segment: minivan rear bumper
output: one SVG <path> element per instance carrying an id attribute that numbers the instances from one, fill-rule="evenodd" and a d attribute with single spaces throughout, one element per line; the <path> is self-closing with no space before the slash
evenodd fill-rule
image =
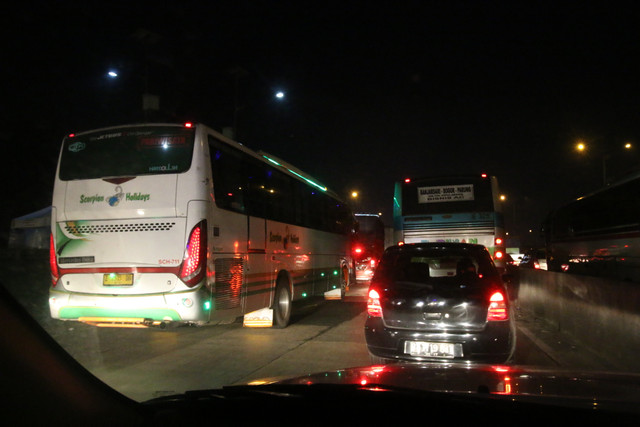
<path id="1" fill-rule="evenodd" d="M 381 358 L 414 361 L 438 361 L 445 362 L 470 361 L 486 363 L 504 363 L 510 359 L 515 349 L 515 328 L 512 321 L 488 322 L 483 331 L 423 331 L 389 328 L 384 325 L 382 318 L 376 317 L 369 317 L 365 323 L 365 337 L 370 354 Z M 462 355 L 453 358 L 433 357 L 419 357 L 408 354 L 404 351 L 406 341 L 418 341 L 434 343 L 445 343 L 462 344 Z"/>

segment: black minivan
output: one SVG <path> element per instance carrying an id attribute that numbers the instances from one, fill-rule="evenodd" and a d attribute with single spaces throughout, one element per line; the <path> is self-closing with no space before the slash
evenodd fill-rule
<path id="1" fill-rule="evenodd" d="M 490 363 L 503 363 L 509 361 L 515 349 L 515 323 L 505 285 L 486 248 L 481 245 L 457 243 L 419 243 L 393 246 L 386 249 L 369 287 L 365 335 L 368 348 L 374 363 L 382 363 L 391 360 L 428 361 L 474 361 Z"/>

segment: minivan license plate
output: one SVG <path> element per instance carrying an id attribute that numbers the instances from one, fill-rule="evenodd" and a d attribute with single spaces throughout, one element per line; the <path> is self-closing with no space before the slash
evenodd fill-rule
<path id="1" fill-rule="evenodd" d="M 455 348 L 461 344 L 431 342 L 413 341 L 405 341 L 404 352 L 412 356 L 423 357 L 454 358 L 457 354 L 456 353 L 457 348 Z M 461 357 L 461 347 L 459 353 Z"/>
<path id="2" fill-rule="evenodd" d="M 103 286 L 129 286 L 133 285 L 133 273 L 108 273 L 103 275 Z"/>

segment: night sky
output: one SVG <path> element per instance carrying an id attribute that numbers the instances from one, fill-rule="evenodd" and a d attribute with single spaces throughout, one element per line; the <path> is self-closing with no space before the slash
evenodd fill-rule
<path id="1" fill-rule="evenodd" d="M 11 203 L 3 209 L 1 237 L 5 238 L 10 219 L 45 207 L 50 201 L 55 163 L 61 139 L 66 133 L 117 124 L 145 121 L 199 121 L 220 130 L 236 123 L 237 139 L 251 148 L 267 150 L 297 166 L 345 197 L 351 190 L 359 190 L 358 211 L 382 212 L 390 226 L 393 182 L 408 176 L 485 172 L 495 175 L 508 198 L 505 207 L 507 229 L 523 237 L 529 228 L 537 230 L 547 211 L 602 185 L 602 158 L 611 151 L 607 166 L 612 178 L 640 164 L 640 151 L 621 152 L 622 142 L 640 143 L 640 43 L 639 16 L 631 2 L 530 2 L 449 1 L 363 2 L 267 2 L 240 0 L 233 1 L 129 2 L 22 2 L 2 15 L 0 137 L 4 149 L 3 184 Z M 143 114 L 141 106 L 143 92 L 159 96 L 161 111 Z M 579 138 L 589 143 L 589 152 L 579 155 L 572 148 Z M 273 98 L 276 89 L 286 92 L 282 102 Z M 111 67 L 119 72 L 117 80 L 106 77 Z"/>

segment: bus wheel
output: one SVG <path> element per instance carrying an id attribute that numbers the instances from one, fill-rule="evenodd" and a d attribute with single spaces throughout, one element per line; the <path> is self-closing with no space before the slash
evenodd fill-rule
<path id="1" fill-rule="evenodd" d="M 288 326 L 290 320 L 292 307 L 291 295 L 288 287 L 286 283 L 279 281 L 276 286 L 273 308 L 273 327 L 278 328 L 284 328 Z"/>

